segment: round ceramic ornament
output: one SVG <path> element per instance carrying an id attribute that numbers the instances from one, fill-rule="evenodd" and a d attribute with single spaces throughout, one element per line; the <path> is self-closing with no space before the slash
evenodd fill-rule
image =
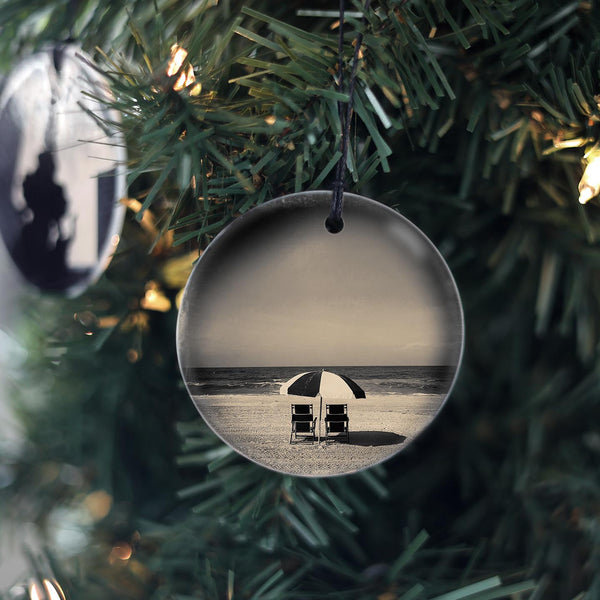
<path id="1" fill-rule="evenodd" d="M 125 209 L 117 203 L 126 191 L 124 166 L 126 158 L 123 139 L 117 131 L 118 114 L 100 101 L 110 96 L 104 79 L 74 45 L 60 45 L 33 55 L 19 63 L 4 79 L 0 95 L 0 230 L 4 246 L 24 279 L 43 290 L 61 291 L 71 296 L 81 292 L 103 272 L 118 243 Z"/>
<path id="2" fill-rule="evenodd" d="M 442 256 L 424 234 L 405 218 L 382 204 L 354 194 L 344 194 L 343 230 L 335 235 L 324 227 L 331 203 L 331 191 L 313 191 L 285 196 L 268 202 L 239 217 L 213 240 L 193 269 L 183 295 L 177 326 L 177 346 L 181 371 L 192 400 L 206 422 L 226 443 L 248 458 L 268 468 L 290 474 L 308 476 L 333 476 L 359 471 L 389 458 L 405 448 L 434 418 L 448 397 L 458 370 L 463 348 L 463 321 L 461 303 L 453 278 Z"/>

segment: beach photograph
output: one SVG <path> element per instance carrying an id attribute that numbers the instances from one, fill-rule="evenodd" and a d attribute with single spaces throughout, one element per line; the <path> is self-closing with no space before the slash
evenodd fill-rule
<path id="1" fill-rule="evenodd" d="M 377 464 L 399 451 L 417 436 L 433 419 L 442 405 L 450 383 L 452 370 L 446 367 L 379 368 L 375 367 L 333 367 L 327 370 L 333 373 L 356 373 L 356 381 L 365 391 L 366 398 L 338 398 L 323 394 L 324 398 L 296 396 L 279 392 L 287 375 L 298 368 L 199 369 L 188 385 L 194 402 L 203 416 L 230 445 L 255 462 L 282 472 L 313 476 L 325 476 L 334 473 L 349 473 Z M 347 405 L 347 440 L 344 431 L 327 432 L 326 405 Z M 309 423 L 317 419 L 312 434 L 302 427 L 296 434 L 291 405 L 311 405 L 313 410 Z M 244 376 L 245 381 L 236 382 L 237 376 Z M 322 406 L 321 419 L 319 424 L 319 407 L 321 401 Z M 388 373 L 389 377 L 383 378 L 381 373 Z M 392 392 L 393 388 L 402 392 Z"/>
<path id="2" fill-rule="evenodd" d="M 222 440 L 248 459 L 275 471 L 302 476 L 328 476 L 352 473 L 379 463 L 400 452 L 423 431 L 441 409 L 456 378 L 462 351 L 462 312 L 458 292 L 444 260 L 424 234 L 397 213 L 376 202 L 345 193 L 344 230 L 336 235 L 324 229 L 331 193 L 311 192 L 270 201 L 240 217 L 211 243 L 194 268 L 181 303 L 177 333 L 180 368 L 192 401 L 205 421 Z"/>

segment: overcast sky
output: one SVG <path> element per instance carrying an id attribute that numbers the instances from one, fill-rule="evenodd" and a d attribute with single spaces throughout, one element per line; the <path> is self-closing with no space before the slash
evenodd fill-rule
<path id="1" fill-rule="evenodd" d="M 420 365 L 457 364 L 461 340 L 461 314 L 455 289 L 439 256 L 414 228 L 381 205 L 369 204 L 366 210 L 347 200 L 344 209 L 345 228 L 336 236 L 325 231 L 324 221 L 328 213 L 329 194 L 323 193 L 320 203 L 292 202 L 284 208 L 271 204 L 251 211 L 218 237 L 195 267 L 182 304 L 178 328 L 178 345 L 182 367 L 386 365 Z"/>

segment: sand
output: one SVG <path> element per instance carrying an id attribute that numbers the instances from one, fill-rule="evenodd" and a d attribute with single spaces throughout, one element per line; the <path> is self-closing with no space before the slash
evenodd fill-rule
<path id="1" fill-rule="evenodd" d="M 249 459 L 269 468 L 294 475 L 317 476 L 348 474 L 376 464 L 394 455 L 408 445 L 434 418 L 444 399 L 445 395 L 369 395 L 368 399 L 358 399 L 339 401 L 348 404 L 350 443 L 336 441 L 324 444 L 305 442 L 289 444 L 291 428 L 290 396 L 272 395 L 232 395 L 194 396 L 193 400 L 205 419 L 221 438 Z M 319 400 L 313 400 L 314 412 L 318 416 Z M 294 397 L 293 403 L 311 402 L 307 399 Z M 323 439 L 326 431 L 323 423 L 322 433 Z M 325 400 L 323 406 L 323 417 L 325 413 Z"/>

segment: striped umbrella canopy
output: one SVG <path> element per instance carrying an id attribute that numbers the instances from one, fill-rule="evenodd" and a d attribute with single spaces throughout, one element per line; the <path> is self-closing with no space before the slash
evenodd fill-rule
<path id="1" fill-rule="evenodd" d="M 298 374 L 281 386 L 280 390 L 280 394 L 284 394 L 319 398 L 319 421 L 318 440 L 320 446 L 321 440 L 321 432 L 322 410 L 323 398 L 340 399 L 366 398 L 364 390 L 350 378 L 344 375 L 334 373 L 324 370 L 318 371 L 312 371 Z"/>
<path id="2" fill-rule="evenodd" d="M 364 390 L 350 378 L 344 375 L 330 372 L 325 370 L 313 371 L 298 374 L 281 386 L 280 390 L 280 394 L 285 394 L 309 397 L 316 397 L 319 395 L 326 398 L 345 399 L 360 398 L 366 398 Z"/>

